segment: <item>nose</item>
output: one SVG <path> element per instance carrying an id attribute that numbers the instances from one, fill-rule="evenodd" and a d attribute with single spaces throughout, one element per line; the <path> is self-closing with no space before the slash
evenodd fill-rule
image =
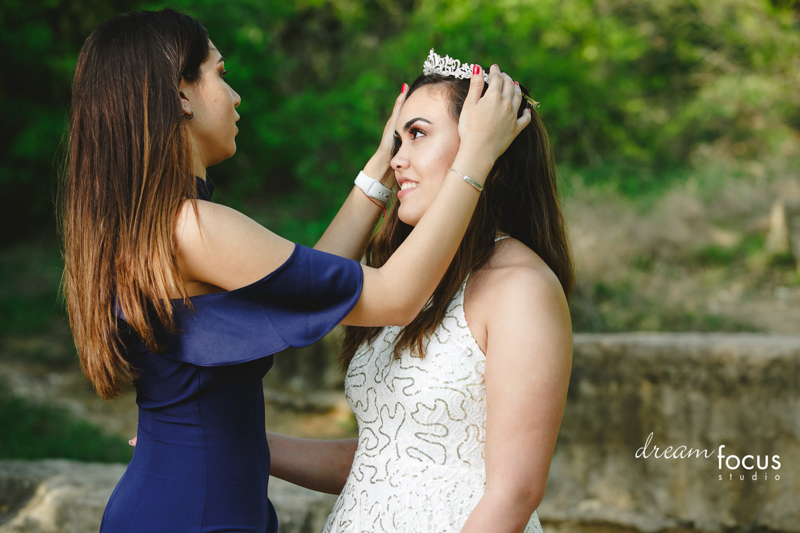
<path id="1" fill-rule="evenodd" d="M 237 92 L 232 90 L 234 95 L 234 107 L 236 108 L 240 105 L 241 101 L 241 97 L 240 96 Z"/>
<path id="2" fill-rule="evenodd" d="M 401 170 L 409 167 L 409 162 L 404 149 L 404 144 L 401 144 L 400 148 L 390 161 L 390 165 L 392 169 L 397 170 Z"/>

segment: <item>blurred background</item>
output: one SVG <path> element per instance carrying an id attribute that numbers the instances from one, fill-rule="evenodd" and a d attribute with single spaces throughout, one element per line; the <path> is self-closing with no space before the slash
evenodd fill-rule
<path id="1" fill-rule="evenodd" d="M 0 241 L 0 458 L 64 457 L 89 461 L 128 462 L 132 452 L 126 441 L 137 431 L 133 393 L 108 404 L 96 397 L 80 373 L 63 303 L 57 296 L 62 267 L 53 202 L 75 63 L 81 44 L 99 23 L 118 12 L 174 6 L 201 20 L 225 58 L 229 84 L 242 96 L 236 156 L 208 170 L 217 202 L 235 207 L 283 236 L 309 246 L 315 242 L 348 193 L 355 176 L 373 152 L 400 86 L 418 76 L 429 49 L 487 67 L 494 63 L 529 87 L 551 136 L 560 172 L 559 184 L 577 265 L 577 288 L 570 303 L 575 333 L 664 332 L 792 333 L 800 331 L 800 169 L 800 2 L 789 0 L 507 0 L 496 2 L 445 0 L 201 0 L 166 3 L 119 0 L 4 0 L 0 6 L 0 42 L 4 51 L 0 90 L 0 185 L 5 196 Z M 272 428 L 310 437 L 354 435 L 355 423 L 336 391 L 342 380 L 332 363 L 338 340 L 334 337 L 301 355 L 278 363 L 268 398 Z"/>

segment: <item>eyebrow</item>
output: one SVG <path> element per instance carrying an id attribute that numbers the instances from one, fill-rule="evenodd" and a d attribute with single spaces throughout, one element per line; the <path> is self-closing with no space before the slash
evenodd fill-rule
<path id="1" fill-rule="evenodd" d="M 422 121 L 432 125 L 433 123 L 426 119 L 421 117 L 417 117 L 410 120 L 404 125 L 403 129 L 404 131 L 408 131 L 413 124 L 417 121 Z"/>
<path id="2" fill-rule="evenodd" d="M 217 51 L 219 54 L 220 52 L 220 57 L 217 62 L 218 63 L 224 62 L 225 60 L 221 53 L 218 49 L 214 47 L 210 47 L 210 50 Z"/>

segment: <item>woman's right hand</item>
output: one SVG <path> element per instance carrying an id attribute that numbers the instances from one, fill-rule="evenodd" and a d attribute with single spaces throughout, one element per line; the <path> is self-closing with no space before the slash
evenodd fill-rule
<path id="1" fill-rule="evenodd" d="M 375 153 L 364 167 L 364 173 L 368 176 L 378 180 L 386 187 L 392 189 L 395 184 L 395 177 L 390 165 L 390 161 L 393 156 L 395 141 L 396 122 L 400 109 L 405 101 L 408 90 L 408 87 L 404 82 L 401 88 L 401 92 L 397 97 L 390 117 L 386 123 L 379 146 Z"/>
<path id="2" fill-rule="evenodd" d="M 490 67 L 490 79 L 489 86 L 482 97 L 481 93 L 485 82 L 482 69 L 475 65 L 468 94 L 465 100 L 459 121 L 458 130 L 461 141 L 460 151 L 479 153 L 492 163 L 503 154 L 514 139 L 531 121 L 531 112 L 527 108 L 520 118 L 516 117 L 522 98 L 520 87 L 506 74 L 501 72 L 497 64 Z M 485 177 L 478 181 L 483 184 Z"/>

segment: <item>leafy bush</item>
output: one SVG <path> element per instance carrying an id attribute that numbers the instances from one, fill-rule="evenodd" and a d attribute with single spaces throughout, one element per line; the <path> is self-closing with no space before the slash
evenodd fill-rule
<path id="1" fill-rule="evenodd" d="M 226 57 L 230 83 L 242 95 L 239 154 L 210 172 L 232 205 L 264 208 L 263 221 L 306 244 L 316 238 L 346 194 L 353 177 L 372 152 L 399 87 L 419 74 L 429 48 L 484 66 L 497 62 L 543 103 L 539 110 L 549 127 L 559 163 L 595 184 L 610 184 L 631 195 L 643 194 L 686 176 L 683 170 L 708 155 L 700 148 L 712 146 L 734 158 L 790 157 L 797 152 L 796 130 L 800 124 L 800 94 L 795 90 L 800 63 L 800 38 L 791 1 L 776 7 L 765 0 L 644 0 L 633 2 L 574 0 L 518 0 L 503 3 L 444 0 L 377 2 L 250 0 L 187 0 L 176 2 L 77 0 L 70 3 L 9 1 L 2 3 L 0 40 L 9 52 L 7 71 L 36 72 L 36 76 L 3 76 L 0 86 L 6 104 L 0 110 L 3 124 L 0 184 L 7 194 L 23 199 L 4 210 L 5 223 L 36 222 L 52 227 L 50 216 L 54 157 L 62 134 L 72 72 L 80 45 L 94 27 L 115 12 L 176 5 L 202 20 Z M 3 234 L 6 241 L 26 235 L 12 232 Z"/>
<path id="2" fill-rule="evenodd" d="M 0 425 L 3 429 L 3 437 L 0 441 L 0 458 L 29 459 L 54 458 L 64 458 L 97 462 L 129 462 L 132 456 L 133 450 L 122 437 L 104 434 L 100 429 L 87 421 L 75 419 L 66 410 L 57 407 L 35 404 L 11 394 L 6 385 L 0 381 Z"/>

